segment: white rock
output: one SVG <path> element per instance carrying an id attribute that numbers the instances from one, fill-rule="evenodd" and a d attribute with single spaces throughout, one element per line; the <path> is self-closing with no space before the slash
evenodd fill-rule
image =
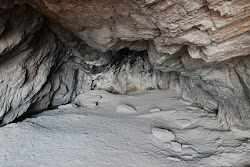
<path id="1" fill-rule="evenodd" d="M 153 128 L 152 131 L 154 137 L 161 141 L 165 142 L 169 142 L 175 139 L 175 135 L 171 132 L 169 130 L 157 128 Z"/>
<path id="2" fill-rule="evenodd" d="M 125 104 L 121 104 L 119 105 L 118 105 L 116 110 L 118 111 L 116 112 L 123 113 L 132 114 L 137 112 L 135 108 L 132 106 Z"/>
<path id="3" fill-rule="evenodd" d="M 85 105 L 88 109 L 89 108 L 92 109 L 98 106 L 98 102 L 91 102 Z"/>
<path id="4" fill-rule="evenodd" d="M 174 161 L 181 161 L 179 158 L 175 157 L 167 157 L 166 159 Z"/>
<path id="5" fill-rule="evenodd" d="M 185 128 L 191 126 L 192 124 L 189 120 L 185 119 L 179 119 L 178 121 L 177 119 L 177 123 L 181 128 Z"/>
<path id="6" fill-rule="evenodd" d="M 199 108 L 192 106 L 187 106 L 184 108 L 191 110 L 199 110 Z"/>
<path id="7" fill-rule="evenodd" d="M 189 148 L 191 146 L 187 145 L 182 145 L 182 148 Z"/>
<path id="8" fill-rule="evenodd" d="M 181 157 L 188 160 L 193 159 L 193 156 L 191 155 L 186 155 Z"/>
<path id="9" fill-rule="evenodd" d="M 175 150 L 179 152 L 182 151 L 182 147 L 180 143 L 176 142 L 171 142 L 171 145 Z"/>
<path id="10" fill-rule="evenodd" d="M 149 112 L 158 112 L 162 110 L 159 108 L 153 108 L 155 109 L 150 109 Z"/>
<path id="11" fill-rule="evenodd" d="M 179 101 L 186 105 L 192 105 L 192 103 L 183 99 L 179 99 Z"/>
<path id="12" fill-rule="evenodd" d="M 60 109 L 64 109 L 78 107 L 74 104 L 65 104 L 67 105 L 61 105 L 57 107 Z"/>

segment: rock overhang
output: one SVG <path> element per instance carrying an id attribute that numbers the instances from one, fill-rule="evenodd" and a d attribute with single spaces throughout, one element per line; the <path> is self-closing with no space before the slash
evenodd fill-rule
<path id="1" fill-rule="evenodd" d="M 33 61 L 33 66 L 27 63 L 18 62 L 20 66 L 12 66 L 13 70 L 22 69 L 19 76 L 23 76 L 27 89 L 34 80 L 36 75 L 40 78 L 44 78 L 40 85 L 36 82 L 31 86 L 37 88 L 34 94 L 30 93 L 33 88 L 25 93 L 21 90 L 22 86 L 11 89 L 7 87 L 10 83 L 7 79 L 2 81 L 2 85 L 8 85 L 1 88 L 3 100 L 1 105 L 3 118 L 8 113 L 14 113 L 7 117 L 17 118 L 31 108 L 47 109 L 47 107 L 69 102 L 83 89 L 79 81 L 83 82 L 83 74 L 80 69 L 89 73 L 93 72 L 93 63 L 100 66 L 100 72 L 110 66 L 110 62 L 114 57 L 110 56 L 110 52 L 115 55 L 120 50 L 124 48 L 137 51 L 147 50 L 148 59 L 151 65 L 156 69 L 166 73 L 172 73 L 171 76 L 177 76 L 182 93 L 185 98 L 203 105 L 217 106 L 222 117 L 227 124 L 248 130 L 249 124 L 249 94 L 248 66 L 250 49 L 249 24 L 249 6 L 246 0 L 228 2 L 223 0 L 211 1 L 162 1 L 158 0 L 152 1 L 142 0 L 136 1 L 132 0 L 124 1 L 112 0 L 92 1 L 62 0 L 52 0 L 34 1 L 16 0 L 6 2 L 0 0 L 1 13 L 0 28 L 2 32 L 0 36 L 2 51 L 0 57 L 4 61 L 7 51 L 12 55 L 27 56 L 26 60 L 37 54 L 45 57 Z M 36 52 L 39 48 L 30 45 L 35 43 L 41 45 L 46 42 L 56 44 L 46 46 L 40 53 Z M 47 72 L 37 73 L 42 65 L 40 60 L 47 60 L 44 66 L 48 68 Z M 13 24 L 25 14 L 23 23 L 24 27 Z M 81 68 L 77 68 L 76 64 L 67 66 L 74 56 L 74 63 L 80 63 Z M 44 51 L 48 51 L 52 58 L 49 62 Z M 46 37 L 37 35 L 46 30 Z M 25 53 L 21 51 L 28 50 L 27 47 L 34 52 Z M 21 112 L 16 112 L 19 107 L 23 108 Z M 5 93 L 12 90 L 11 96 Z M 6 66 L 1 69 L 6 73 Z M 70 78 L 72 82 L 68 82 L 66 78 Z M 12 80 L 16 82 L 17 76 Z M 170 78 L 164 81 L 169 82 Z"/>

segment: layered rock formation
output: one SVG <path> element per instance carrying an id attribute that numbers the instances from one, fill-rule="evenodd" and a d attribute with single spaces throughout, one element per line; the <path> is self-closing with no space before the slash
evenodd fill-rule
<path id="1" fill-rule="evenodd" d="M 125 1 L 113 0 L 92 0 L 88 1 L 70 0 L 44 0 L 40 1 L 22 0 L 14 0 L 10 1 L 0 0 L 0 97 L 0 117 L 2 125 L 10 122 L 24 114 L 30 114 L 70 102 L 81 92 L 90 89 L 104 89 L 116 93 L 124 93 L 137 90 L 177 88 L 184 98 L 212 110 L 217 110 L 225 125 L 245 130 L 250 128 L 249 88 L 250 82 L 249 76 L 250 60 L 250 36 L 249 32 L 250 17 L 249 2 L 245 0 L 232 1 L 218 0 L 186 0 L 176 1 L 154 0 L 129 0 Z"/>

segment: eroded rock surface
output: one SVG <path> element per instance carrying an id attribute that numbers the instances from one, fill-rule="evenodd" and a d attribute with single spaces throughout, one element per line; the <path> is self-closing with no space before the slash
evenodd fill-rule
<path id="1" fill-rule="evenodd" d="M 152 0 L 154 1 L 142 0 L 129 0 L 125 1 L 115 0 L 94 0 L 88 1 L 66 0 L 57 1 L 51 0 L 34 1 L 24 0 L 15 0 L 12 4 L 20 4 L 27 3 L 51 18 L 62 24 L 62 26 L 70 30 L 77 36 L 93 47 L 103 51 L 117 48 L 117 46 L 127 42 L 129 46 L 131 41 L 152 40 L 158 52 L 171 55 L 177 52 L 183 46 L 188 45 L 188 49 L 189 53 L 192 58 L 199 58 L 209 62 L 222 61 L 234 57 L 249 54 L 249 4 L 248 0 L 229 1 L 219 0 L 214 1 L 210 0 L 198 0 L 188 1 L 186 0 L 174 1 Z M 5 1 L 2 1 L 3 7 L 8 7 Z"/>
<path id="2" fill-rule="evenodd" d="M 249 4 L 248 0 L 229 1 L 219 0 L 213 1 L 191 0 L 170 1 L 156 0 L 129 0 L 125 1 L 115 0 L 94 0 L 88 1 L 66 0 L 57 1 L 53 0 L 32 1 L 28 0 L 16 0 L 10 1 L 0 0 L 0 116 L 2 125 L 10 122 L 24 114 L 31 114 L 72 102 L 78 94 L 91 89 L 104 89 L 114 93 L 125 93 L 138 90 L 159 89 L 175 89 L 182 94 L 183 98 L 214 111 L 218 110 L 218 114 L 223 120 L 225 125 L 246 130 L 250 128 L 250 115 L 249 102 L 250 94 L 249 71 L 250 35 Z"/>

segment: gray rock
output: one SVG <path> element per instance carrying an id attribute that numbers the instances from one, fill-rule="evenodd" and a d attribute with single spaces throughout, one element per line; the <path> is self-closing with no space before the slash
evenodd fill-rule
<path id="1" fill-rule="evenodd" d="M 185 99 L 211 109 L 218 110 L 218 114 L 227 125 L 245 130 L 249 129 L 250 112 L 249 107 L 250 89 L 249 32 L 248 19 L 246 14 L 248 1 L 236 1 L 232 3 L 223 0 L 218 3 L 199 1 L 162 1 L 154 0 L 125 2 L 117 0 L 107 3 L 110 0 L 94 3 L 94 7 L 84 8 L 93 5 L 91 1 L 28 1 L 24 0 L 6 1 L 0 1 L 0 119 L 2 126 L 25 114 L 32 114 L 72 102 L 78 94 L 90 89 L 103 89 L 115 93 L 126 93 L 138 90 L 165 89 L 177 90 Z M 39 9 L 40 13 L 31 7 Z M 73 6 L 70 10 L 67 6 Z"/>
<path id="2" fill-rule="evenodd" d="M 46 82 L 56 57 L 59 55 L 58 50 L 60 45 L 53 34 L 45 27 L 42 28 L 43 18 L 38 12 L 31 10 L 28 14 L 26 11 L 26 6 L 14 9 L 8 22 L 9 27 L 0 38 L 1 47 L 0 56 L 0 76 L 1 80 L 0 93 L 1 98 L 0 101 L 1 124 L 9 123 L 26 112 L 39 92 Z M 33 35 L 39 31 L 40 36 L 35 36 Z M 18 20 L 14 19 L 18 16 Z M 2 42 L 3 39 L 7 42 Z M 32 44 L 36 42 L 36 45 Z"/>
<path id="3" fill-rule="evenodd" d="M 249 57 L 245 57 L 247 58 L 241 62 L 236 66 L 235 67 L 234 69 L 238 76 L 241 84 L 242 84 L 246 94 L 249 100 L 250 100 L 250 56 L 247 56 Z"/>
<path id="4" fill-rule="evenodd" d="M 176 142 L 172 142 L 170 143 L 173 148 L 177 151 L 179 152 L 182 151 L 182 147 L 180 143 Z"/>
<path id="5" fill-rule="evenodd" d="M 162 110 L 159 108 L 152 108 L 154 109 L 150 109 L 149 112 L 160 112 Z"/>
<path id="6" fill-rule="evenodd" d="M 226 66 L 218 68 L 212 68 L 214 67 L 198 69 L 194 71 L 187 73 L 185 77 L 181 77 L 183 82 L 181 83 L 188 82 L 185 87 L 183 84 L 184 97 L 189 98 L 193 101 L 210 108 L 216 107 L 216 102 L 218 102 L 219 109 L 218 113 L 226 125 L 229 125 L 243 130 L 247 130 L 250 126 L 249 125 L 249 106 L 248 99 L 246 95 L 243 86 L 239 83 L 241 83 L 237 74 L 234 69 Z"/>
<path id="7" fill-rule="evenodd" d="M 163 142 L 170 142 L 174 140 L 175 138 L 175 137 L 174 133 L 173 133 L 166 129 L 154 128 L 153 127 L 152 132 L 154 137 L 159 140 Z"/>
<path id="8" fill-rule="evenodd" d="M 198 85 L 197 85 L 188 77 L 180 76 L 180 80 L 182 91 L 182 97 L 186 100 L 191 101 L 200 105 L 204 107 L 205 107 L 209 108 L 213 110 L 217 110 L 218 108 L 218 104 L 216 100 L 212 97 L 212 95 L 203 89 Z"/>

